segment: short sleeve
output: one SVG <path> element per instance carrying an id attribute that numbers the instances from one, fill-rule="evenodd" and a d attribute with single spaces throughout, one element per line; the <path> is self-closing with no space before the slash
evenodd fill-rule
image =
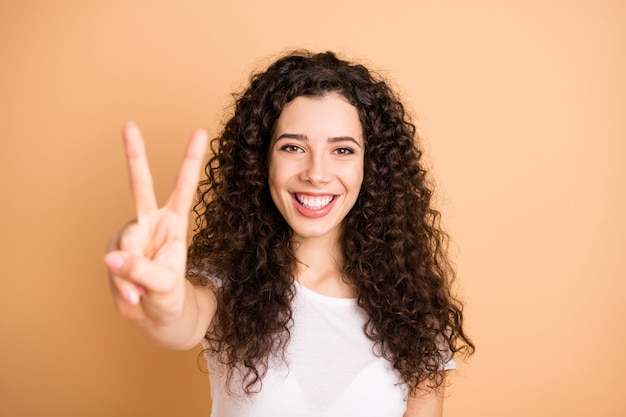
<path id="1" fill-rule="evenodd" d="M 440 366 L 440 370 L 444 371 L 455 370 L 456 368 L 456 363 L 454 359 L 450 348 L 443 335 L 439 335 L 436 340 L 437 347 L 440 353 L 444 363 Z"/>
<path id="2" fill-rule="evenodd" d="M 217 289 L 222 286 L 222 279 L 218 277 L 214 270 L 210 265 L 204 264 L 197 264 L 193 265 L 188 265 L 186 272 L 186 277 L 192 284 L 197 285 L 205 286 L 209 285 L 213 286 Z"/>

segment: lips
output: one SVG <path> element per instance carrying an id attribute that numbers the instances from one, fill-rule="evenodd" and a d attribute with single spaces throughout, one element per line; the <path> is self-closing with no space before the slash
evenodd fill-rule
<path id="1" fill-rule="evenodd" d="M 315 195 L 300 193 L 292 193 L 292 199 L 294 200 L 296 208 L 303 216 L 311 218 L 318 218 L 324 216 L 330 212 L 336 201 L 336 196 L 331 194 L 319 195 Z"/>

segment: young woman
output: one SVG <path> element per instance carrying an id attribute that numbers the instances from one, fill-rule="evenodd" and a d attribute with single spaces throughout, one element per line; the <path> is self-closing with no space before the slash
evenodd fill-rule
<path id="1" fill-rule="evenodd" d="M 155 342 L 176 349 L 189 349 L 202 342 L 209 366 L 214 416 L 442 416 L 445 371 L 454 368 L 455 353 L 472 354 L 474 346 L 463 330 L 462 306 L 449 292 L 453 274 L 445 254 L 446 236 L 438 226 L 439 213 L 431 207 L 431 192 L 420 157 L 415 130 L 398 99 L 385 82 L 360 65 L 350 64 L 329 52 L 320 54 L 298 51 L 282 57 L 263 72 L 253 76 L 248 88 L 236 98 L 234 113 L 213 145 L 213 154 L 206 167 L 207 177 L 198 187 L 198 226 L 190 248 L 186 248 L 187 219 L 206 147 L 206 134 L 199 130 L 192 136 L 172 194 L 164 207 L 157 208 L 141 135 L 134 123 L 125 126 L 124 137 L 137 218 L 112 238 L 104 260 L 109 270 L 117 309 Z"/>

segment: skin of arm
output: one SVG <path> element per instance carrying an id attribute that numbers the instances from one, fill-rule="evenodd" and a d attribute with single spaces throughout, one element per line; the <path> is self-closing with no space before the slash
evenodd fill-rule
<path id="1" fill-rule="evenodd" d="M 407 408 L 402 417 L 443 417 L 444 386 L 443 385 L 435 390 L 430 388 L 418 389 L 415 394 L 410 394 L 407 401 Z M 423 385 L 424 387 L 427 383 L 426 381 Z"/>
<path id="2" fill-rule="evenodd" d="M 181 315 L 177 318 L 164 323 L 157 324 L 139 321 L 132 323 L 137 327 L 150 339 L 158 345 L 172 349 L 181 350 L 186 350 L 194 348 L 203 338 L 215 313 L 217 304 L 215 294 L 210 288 L 193 286 L 189 281 L 185 281 L 185 300 Z"/>
<path id="3" fill-rule="evenodd" d="M 194 348 L 203 338 L 215 313 L 217 305 L 215 293 L 208 287 L 193 286 L 189 281 L 185 280 L 184 285 L 185 297 L 180 314 L 163 319 L 153 319 L 149 316 L 144 314 L 137 314 L 133 312 L 136 306 L 125 300 L 116 301 L 117 308 L 121 315 L 129 319 L 133 326 L 142 334 L 157 345 L 176 350 L 186 350 Z M 145 303 L 145 297 L 138 304 Z M 132 304 L 127 306 L 123 304 Z"/>

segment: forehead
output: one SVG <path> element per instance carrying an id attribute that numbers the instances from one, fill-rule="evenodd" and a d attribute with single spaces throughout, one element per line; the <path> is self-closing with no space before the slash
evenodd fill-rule
<path id="1" fill-rule="evenodd" d="M 323 96 L 299 96 L 285 105 L 276 123 L 273 137 L 275 138 L 285 133 L 298 134 L 303 134 L 310 137 L 351 136 L 362 142 L 363 138 L 363 131 L 357 109 L 343 96 L 337 93 L 330 93 Z"/>

